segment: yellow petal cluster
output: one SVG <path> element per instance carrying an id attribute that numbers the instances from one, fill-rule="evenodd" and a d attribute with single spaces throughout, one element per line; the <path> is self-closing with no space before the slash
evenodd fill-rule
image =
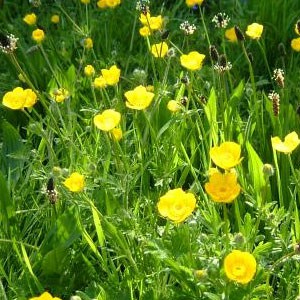
<path id="1" fill-rule="evenodd" d="M 159 30 L 161 30 L 163 26 L 163 19 L 161 15 L 155 16 L 151 16 L 149 12 L 146 13 L 148 14 L 141 14 L 139 19 L 143 26 L 139 31 L 142 36 L 147 36 L 151 35 L 151 32 Z"/>
<path id="2" fill-rule="evenodd" d="M 117 141 L 120 141 L 122 139 L 123 135 L 122 129 L 120 128 L 113 128 L 110 132 L 112 137 Z"/>
<path id="3" fill-rule="evenodd" d="M 94 118 L 94 122 L 95 126 L 101 130 L 106 131 L 110 131 L 119 125 L 121 118 L 121 114 L 118 112 L 112 109 L 106 109 L 108 110 L 104 110 L 101 114 L 97 114 Z"/>
<path id="4" fill-rule="evenodd" d="M 292 39 L 291 42 L 291 46 L 294 51 L 300 52 L 300 37 L 298 38 Z"/>
<path id="5" fill-rule="evenodd" d="M 237 42 L 238 40 L 235 32 L 235 28 L 233 27 L 230 28 L 225 31 L 225 36 L 228 41 L 233 42 Z"/>
<path id="6" fill-rule="evenodd" d="M 181 108 L 181 106 L 179 102 L 175 100 L 171 100 L 169 101 L 168 101 L 167 105 L 167 109 L 172 112 L 174 113 L 180 110 Z"/>
<path id="7" fill-rule="evenodd" d="M 51 22 L 55 24 L 58 24 L 60 21 L 60 16 L 56 14 L 54 15 L 52 15 L 51 18 Z"/>
<path id="8" fill-rule="evenodd" d="M 84 176 L 77 172 L 75 172 L 71 174 L 63 183 L 71 192 L 79 192 L 83 190 L 85 186 L 85 180 Z"/>
<path id="9" fill-rule="evenodd" d="M 26 14 L 24 18 L 23 17 L 23 21 L 27 24 L 31 26 L 36 24 L 37 19 L 37 15 L 36 17 L 35 13 L 30 13 L 32 14 Z"/>
<path id="10" fill-rule="evenodd" d="M 151 53 L 152 53 L 154 57 L 159 58 L 163 58 L 167 53 L 169 49 L 167 44 L 164 42 L 160 42 L 162 43 L 153 44 L 151 47 Z"/>
<path id="11" fill-rule="evenodd" d="M 263 30 L 263 25 L 257 23 L 253 23 L 247 26 L 246 35 L 252 39 L 259 39 L 261 37 Z"/>
<path id="12" fill-rule="evenodd" d="M 202 4 L 203 0 L 186 0 L 186 2 L 187 6 L 192 7 L 195 5 L 199 5 L 200 6 Z"/>
<path id="13" fill-rule="evenodd" d="M 103 76 L 98 76 L 100 77 L 96 77 L 94 80 L 94 87 L 97 88 L 105 88 L 107 85 L 106 81 Z"/>
<path id="14" fill-rule="evenodd" d="M 224 262 L 224 268 L 226 276 L 231 280 L 242 284 L 246 284 L 250 282 L 253 278 L 255 276 L 257 264 L 255 258 L 251 253 L 247 252 L 243 252 L 239 250 L 234 250 L 226 256 Z"/>
<path id="15" fill-rule="evenodd" d="M 154 97 L 154 93 L 150 92 L 148 92 L 146 88 L 144 86 L 140 85 L 139 86 L 135 88 L 132 90 L 125 92 L 125 96 L 127 100 L 125 105 L 129 108 L 138 110 L 142 110 L 148 107 L 151 103 Z"/>
<path id="16" fill-rule="evenodd" d="M 56 297 L 52 297 L 52 296 L 49 292 L 45 292 L 40 295 L 41 296 L 31 298 L 28 300 L 61 300 L 60 298 Z"/>
<path id="17" fill-rule="evenodd" d="M 90 0 L 80 0 L 81 2 L 81 3 L 85 4 L 89 4 L 90 2 Z"/>
<path id="18" fill-rule="evenodd" d="M 205 189 L 208 194 L 209 194 L 213 201 L 220 203 L 229 203 L 233 201 L 239 194 L 241 189 L 239 184 L 237 182 L 237 177 L 235 173 L 233 172 L 219 173 L 221 172 L 213 172 L 209 178 L 209 182 L 205 184 Z"/>
<path id="19" fill-rule="evenodd" d="M 103 78 L 105 81 L 107 85 L 111 85 L 111 86 L 115 85 L 119 82 L 120 76 L 120 74 L 121 70 L 115 65 L 114 65 L 109 69 L 101 69 L 101 73 Z"/>
<path id="20" fill-rule="evenodd" d="M 37 101 L 37 96 L 35 92 L 30 89 L 25 89 L 25 90 L 21 87 L 17 87 L 11 91 L 6 93 L 3 98 L 2 103 L 5 106 L 11 109 L 15 110 L 32 107 Z"/>
<path id="21" fill-rule="evenodd" d="M 45 34 L 43 30 L 41 29 L 35 29 L 32 33 L 32 39 L 38 43 L 41 43 L 45 38 Z"/>
<path id="22" fill-rule="evenodd" d="M 60 89 L 56 89 L 51 92 L 50 95 L 52 99 L 59 103 L 62 102 L 68 98 L 70 94 L 69 95 L 69 91 L 64 88 L 58 88 Z"/>
<path id="23" fill-rule="evenodd" d="M 85 66 L 84 70 L 84 74 L 88 77 L 90 77 L 94 75 L 95 74 L 95 70 L 93 66 L 92 65 L 88 65 L 86 66 Z"/>
<path id="24" fill-rule="evenodd" d="M 240 156 L 241 154 L 241 146 L 238 144 L 234 142 L 225 142 L 218 146 L 212 147 L 210 150 L 210 156 L 215 165 L 223 169 L 227 170 L 234 167 L 240 163 L 242 159 Z"/>
<path id="25" fill-rule="evenodd" d="M 191 193 L 184 192 L 180 187 L 176 189 L 170 190 L 164 195 L 160 198 L 158 204 L 157 203 L 159 213 L 164 217 L 168 218 L 174 222 L 179 223 L 183 222 L 186 218 L 190 216 L 194 210 L 196 205 L 196 200 L 195 196 Z"/>
<path id="26" fill-rule="evenodd" d="M 180 58 L 181 65 L 186 68 L 193 71 L 198 70 L 202 68 L 203 61 L 205 57 L 205 55 L 200 53 L 196 51 L 189 52 L 191 53 L 181 55 Z"/>
<path id="27" fill-rule="evenodd" d="M 97 2 L 97 6 L 100 8 L 113 8 L 121 4 L 121 0 L 100 0 Z"/>
<path id="28" fill-rule="evenodd" d="M 271 140 L 272 145 L 273 149 L 283 153 L 288 154 L 292 152 L 300 143 L 300 141 L 298 137 L 298 134 L 294 131 L 285 136 L 284 141 L 280 141 L 282 140 L 278 137 L 272 137 Z"/>
<path id="29" fill-rule="evenodd" d="M 89 37 L 88 37 L 83 40 L 83 44 L 85 49 L 89 49 L 93 48 L 93 40 Z"/>

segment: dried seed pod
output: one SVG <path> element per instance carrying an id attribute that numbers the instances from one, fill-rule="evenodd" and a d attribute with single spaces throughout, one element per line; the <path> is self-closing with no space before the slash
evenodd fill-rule
<path id="1" fill-rule="evenodd" d="M 50 177 L 47 183 L 47 190 L 46 190 L 49 200 L 51 204 L 55 204 L 57 200 L 57 192 L 55 188 L 54 181 L 53 177 Z"/>
<path id="2" fill-rule="evenodd" d="M 219 54 L 215 46 L 214 45 L 210 45 L 209 50 L 210 56 L 213 62 L 218 62 L 219 60 Z"/>
<path id="3" fill-rule="evenodd" d="M 272 91 L 272 92 L 268 94 L 268 98 L 272 101 L 273 107 L 273 113 L 275 117 L 278 117 L 280 108 L 280 98 L 279 94 L 274 91 Z"/>
<path id="4" fill-rule="evenodd" d="M 239 27 L 235 25 L 234 28 L 236 36 L 239 42 L 240 41 L 244 41 L 245 39 L 245 37 L 243 33 Z"/>
<path id="5" fill-rule="evenodd" d="M 183 96 L 180 100 L 180 103 L 184 106 L 186 106 L 188 102 L 188 97 L 187 96 Z"/>
<path id="6" fill-rule="evenodd" d="M 166 40 L 168 38 L 170 31 L 171 30 L 166 30 L 161 33 L 161 38 L 162 40 Z"/>

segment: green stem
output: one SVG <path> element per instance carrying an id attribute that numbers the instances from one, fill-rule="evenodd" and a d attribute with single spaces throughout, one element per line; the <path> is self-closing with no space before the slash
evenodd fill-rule
<path id="1" fill-rule="evenodd" d="M 277 157 L 276 150 L 273 149 L 273 156 L 275 168 L 276 174 L 277 187 L 279 202 L 281 207 L 284 207 L 283 197 L 282 194 L 282 190 L 281 183 L 280 172 Z"/>
<path id="2" fill-rule="evenodd" d="M 224 230 L 226 238 L 226 242 L 225 247 L 226 252 L 228 252 L 229 248 L 229 221 L 227 208 L 226 204 L 223 204 L 224 220 Z"/>

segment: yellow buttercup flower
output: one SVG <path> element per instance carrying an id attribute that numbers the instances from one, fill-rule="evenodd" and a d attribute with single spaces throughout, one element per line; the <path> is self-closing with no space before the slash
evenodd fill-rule
<path id="1" fill-rule="evenodd" d="M 100 77 L 96 77 L 94 80 L 94 87 L 97 88 L 105 88 L 107 85 L 106 81 L 103 76 L 98 76 Z"/>
<path id="2" fill-rule="evenodd" d="M 56 14 L 54 15 L 52 15 L 51 18 L 51 22 L 55 24 L 58 24 L 60 21 L 60 16 Z"/>
<path id="3" fill-rule="evenodd" d="M 148 107 L 151 103 L 154 97 L 154 93 L 150 92 L 148 92 L 146 88 L 144 86 L 140 85 L 139 86 L 135 88 L 132 90 L 125 92 L 125 96 L 127 100 L 125 105 L 129 108 L 138 110 L 142 110 Z"/>
<path id="4" fill-rule="evenodd" d="M 23 89 L 24 88 L 18 87 L 14 89 L 12 90 L 14 91 L 7 92 L 4 96 L 2 101 L 3 105 L 11 109 L 17 110 L 18 109 L 22 109 L 24 106 L 26 100 L 25 99 L 25 93 Z"/>
<path id="5" fill-rule="evenodd" d="M 26 89 L 24 90 L 25 94 L 25 100 L 24 107 L 29 108 L 33 106 L 34 106 L 34 105 L 37 101 L 37 96 L 35 92 L 33 90 L 29 89 Z"/>
<path id="6" fill-rule="evenodd" d="M 300 52 L 300 37 L 298 38 L 292 39 L 291 42 L 291 46 L 294 51 Z"/>
<path id="7" fill-rule="evenodd" d="M 35 29 L 32 33 L 32 39 L 38 43 L 41 43 L 45 38 L 45 34 L 43 30 L 41 29 Z"/>
<path id="8" fill-rule="evenodd" d="M 37 16 L 33 13 L 29 14 L 26 14 L 24 18 L 23 17 L 23 21 L 27 24 L 31 26 L 31 25 L 35 25 L 37 20 Z"/>
<path id="9" fill-rule="evenodd" d="M 150 92 L 154 92 L 154 86 L 152 85 L 147 85 L 146 88 L 147 91 Z"/>
<path id="10" fill-rule="evenodd" d="M 87 38 L 85 38 L 83 42 L 84 46 L 84 48 L 89 49 L 93 48 L 93 40 L 89 37 Z"/>
<path id="11" fill-rule="evenodd" d="M 140 16 L 140 21 L 143 25 L 148 27 L 153 31 L 154 31 L 162 29 L 163 25 L 163 19 L 161 15 L 155 16 L 151 16 L 149 12 L 148 11 L 146 15 L 142 13 Z"/>
<path id="12" fill-rule="evenodd" d="M 196 200 L 195 196 L 191 193 L 184 192 L 181 188 L 177 188 L 169 191 L 164 195 L 160 199 L 158 203 L 158 210 L 160 214 L 164 217 L 168 218 L 176 223 L 183 222 L 186 218 L 190 216 L 194 210 L 196 205 Z"/>
<path id="13" fill-rule="evenodd" d="M 120 74 L 121 70 L 115 65 L 114 65 L 109 69 L 101 69 L 101 72 L 103 77 L 106 82 L 107 85 L 111 85 L 112 86 L 118 83 L 120 78 Z"/>
<path id="14" fill-rule="evenodd" d="M 211 148 L 210 151 L 210 156 L 215 165 L 223 169 L 227 170 L 234 167 L 240 163 L 242 159 L 241 157 L 240 159 L 241 151 L 241 147 L 239 144 L 232 142 L 223 142 L 219 147 L 217 146 Z"/>
<path id="15" fill-rule="evenodd" d="M 121 114 L 118 112 L 112 109 L 108 109 L 99 114 L 94 117 L 94 122 L 95 126 L 101 130 L 106 131 L 110 131 L 119 125 L 121 118 Z"/>
<path id="16" fill-rule="evenodd" d="M 195 5 L 201 5 L 203 1 L 204 0 L 186 0 L 186 2 L 187 6 L 192 7 Z"/>
<path id="17" fill-rule="evenodd" d="M 48 292 L 44 292 L 44 293 L 37 297 L 30 298 L 29 300 L 61 300 L 60 298 L 56 297 L 51 297 L 53 296 L 49 293 Z"/>
<path id="18" fill-rule="evenodd" d="M 106 5 L 111 8 L 113 8 L 119 5 L 120 5 L 121 1 L 122 0 L 106 0 Z"/>
<path id="19" fill-rule="evenodd" d="M 184 54 L 180 56 L 180 61 L 182 66 L 188 69 L 193 71 L 198 70 L 202 68 L 202 64 L 205 57 L 205 55 L 201 54 L 200 53 L 196 51 L 193 51 L 186 55 Z"/>
<path id="20" fill-rule="evenodd" d="M 59 103 L 64 101 L 65 100 L 69 97 L 69 91 L 64 88 L 60 88 L 58 89 L 54 89 L 50 94 L 51 98 L 57 102 Z"/>
<path id="21" fill-rule="evenodd" d="M 162 43 L 154 44 L 151 46 L 151 53 L 152 53 L 154 57 L 161 58 L 163 58 L 167 53 L 169 49 L 167 44 L 164 42 L 160 42 Z"/>
<path id="22" fill-rule="evenodd" d="M 85 66 L 84 70 L 84 74 L 88 77 L 90 77 L 94 75 L 95 74 L 95 70 L 93 66 L 92 65 L 88 65 L 86 66 Z"/>
<path id="23" fill-rule="evenodd" d="M 274 149 L 280 152 L 287 154 L 291 153 L 300 143 L 300 141 L 298 137 L 298 134 L 294 131 L 285 136 L 284 141 L 282 142 L 279 137 L 272 137 L 271 140 L 272 145 L 273 149 Z"/>
<path id="24" fill-rule="evenodd" d="M 75 172 L 71 174 L 63 183 L 71 192 L 79 192 L 83 190 L 85 186 L 85 180 L 84 176 L 77 172 Z"/>
<path id="25" fill-rule="evenodd" d="M 85 4 L 89 4 L 90 2 L 90 0 L 80 0 L 81 2 L 81 3 Z"/>
<path id="26" fill-rule="evenodd" d="M 3 98 L 2 103 L 5 106 L 11 109 L 15 110 L 22 109 L 26 107 L 28 108 L 33 106 L 36 102 L 37 100 L 37 96 L 33 90 L 29 89 L 24 89 L 20 87 L 17 87 L 11 91 L 6 93 Z"/>
<path id="27" fill-rule="evenodd" d="M 239 250 L 234 250 L 226 256 L 224 260 L 224 268 L 226 276 L 231 280 L 235 281 L 242 284 L 246 284 L 250 282 L 253 278 L 255 276 L 257 264 L 255 258 L 251 253 L 247 252 L 243 252 Z"/>
<path id="28" fill-rule="evenodd" d="M 112 136 L 116 141 L 120 141 L 122 139 L 123 135 L 123 133 L 121 129 L 119 128 L 113 128 L 110 132 Z"/>
<path id="29" fill-rule="evenodd" d="M 253 23 L 247 26 L 246 35 L 252 39 L 259 39 L 261 37 L 263 30 L 263 25 L 257 23 Z"/>
<path id="30" fill-rule="evenodd" d="M 56 297 L 51 297 L 53 296 L 49 293 L 48 292 L 44 292 L 44 293 L 37 297 L 30 298 L 29 300 L 61 300 L 60 298 Z"/>
<path id="31" fill-rule="evenodd" d="M 140 35 L 144 37 L 149 36 L 151 35 L 151 31 L 148 26 L 143 26 L 143 27 L 139 29 L 139 31 Z"/>
<path id="32" fill-rule="evenodd" d="M 209 194 L 213 201 L 221 203 L 229 203 L 233 201 L 239 194 L 241 189 L 239 184 L 237 182 L 237 176 L 236 174 L 231 172 L 227 173 L 214 172 L 209 178 L 209 182 L 205 184 L 205 189 L 208 194 Z"/>
<path id="33" fill-rule="evenodd" d="M 174 100 L 170 100 L 169 102 L 168 100 L 167 106 L 168 110 L 169 110 L 174 113 L 180 110 L 181 108 L 180 102 L 179 104 L 178 101 Z"/>
<path id="34" fill-rule="evenodd" d="M 231 42 L 237 42 L 238 40 L 235 32 L 235 28 L 233 27 L 231 28 L 230 28 L 225 31 L 225 35 L 226 39 L 230 41 Z"/>
<path id="35" fill-rule="evenodd" d="M 122 0 L 100 0 L 97 2 L 97 6 L 100 8 L 108 8 L 106 7 L 112 8 L 117 7 L 115 6 L 120 5 L 121 1 Z"/>

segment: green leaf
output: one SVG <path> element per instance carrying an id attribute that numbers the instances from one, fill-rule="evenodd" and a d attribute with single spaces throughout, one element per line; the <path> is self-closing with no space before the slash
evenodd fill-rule
<path id="1" fill-rule="evenodd" d="M 262 197 L 264 197 L 264 201 L 268 201 L 270 196 L 268 192 L 266 180 L 263 173 L 263 164 L 260 158 L 252 146 L 249 142 L 246 142 L 246 147 L 248 154 L 248 172 L 247 172 L 250 176 L 253 183 L 254 189 L 256 191 L 257 199 L 258 203 L 261 204 Z"/>
<path id="2" fill-rule="evenodd" d="M 58 249 L 60 248 L 49 251 L 44 257 L 42 263 L 42 268 L 41 268 L 44 275 L 59 274 L 61 274 L 64 270 L 64 266 L 65 266 L 64 262 L 68 257 L 68 249 Z"/>
<path id="3" fill-rule="evenodd" d="M 258 246 L 257 245 L 253 252 L 253 255 L 258 256 L 266 253 L 270 253 L 271 248 L 272 250 L 273 244 L 274 243 L 269 242 L 265 243 L 261 242 Z"/>
<path id="4" fill-rule="evenodd" d="M 92 212 L 94 223 L 96 230 L 99 243 L 101 247 L 104 247 L 105 243 L 105 239 L 103 231 L 101 224 L 101 222 L 97 211 L 95 207 L 93 206 L 91 206 Z"/>
<path id="5" fill-rule="evenodd" d="M 2 153 L 3 159 L 1 165 L 2 170 L 8 175 L 10 180 L 15 184 L 16 184 L 22 172 L 25 160 L 29 157 L 25 153 L 25 147 L 20 136 L 18 132 L 9 122 L 3 121 L 2 124 L 2 130 L 3 140 Z"/>
<path id="6" fill-rule="evenodd" d="M 7 187 L 6 181 L 1 171 L 0 172 L 0 189 L 1 193 L 0 202 L 0 212 L 1 210 L 0 217 L 0 223 L 2 223 L 5 230 L 8 231 L 10 226 L 12 225 L 13 218 L 15 217 L 15 211 L 14 207 L 9 191 Z"/>
<path id="7" fill-rule="evenodd" d="M 78 239 L 81 234 L 79 223 L 79 219 L 78 212 L 75 207 L 70 207 L 58 218 L 52 228 L 49 232 L 45 238 L 43 243 L 41 246 L 40 253 L 44 255 L 50 251 L 57 248 L 64 249 L 68 248 L 76 239 Z"/>
<path id="8" fill-rule="evenodd" d="M 210 125 L 212 140 L 215 145 L 219 144 L 218 143 L 218 132 L 217 113 L 217 99 L 216 94 L 214 88 L 212 88 L 210 92 L 209 98 L 207 103 L 204 109 L 206 116 Z"/>

